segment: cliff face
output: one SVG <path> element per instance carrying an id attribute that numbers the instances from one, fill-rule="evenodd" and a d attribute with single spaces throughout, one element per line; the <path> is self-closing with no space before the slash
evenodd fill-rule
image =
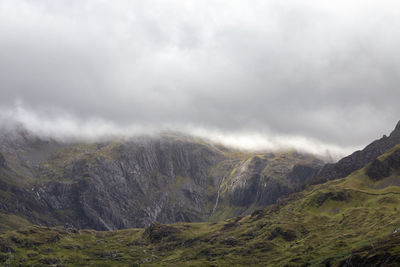
<path id="1" fill-rule="evenodd" d="M 279 198 L 310 184 L 343 177 L 361 168 L 400 142 L 400 122 L 389 137 L 385 136 L 369 145 L 362 151 L 358 151 L 334 164 L 326 164 L 311 156 L 295 152 L 275 153 L 254 153 L 237 151 L 214 145 L 191 137 L 180 135 L 165 135 L 154 137 L 146 136 L 123 140 L 92 143 L 65 143 L 38 137 L 22 129 L 3 131 L 0 134 L 0 214 L 12 214 L 23 217 L 31 222 L 49 225 L 69 225 L 79 228 L 91 228 L 100 230 L 145 227 L 156 221 L 167 223 L 183 221 L 215 221 L 250 213 L 256 209 L 275 203 Z M 386 175 L 380 171 L 382 166 L 376 164 L 371 167 L 371 175 Z"/>
<path id="2" fill-rule="evenodd" d="M 313 184 L 325 182 L 325 181 L 335 179 L 342 178 L 347 176 L 353 172 L 360 169 L 380 155 L 385 153 L 398 144 L 400 144 L 400 120 L 394 129 L 389 136 L 384 135 L 381 139 L 376 140 L 364 148 L 363 150 L 357 151 L 333 164 L 327 164 L 310 180 Z"/>
<path id="3" fill-rule="evenodd" d="M 271 153 L 247 153 L 216 146 L 190 137 L 177 135 L 166 135 L 155 137 L 139 137 L 132 139 L 109 142 L 87 143 L 64 143 L 37 137 L 25 131 L 18 130 L 1 134 L 0 142 L 0 169 L 0 193 L 1 202 L 0 213 L 13 214 L 23 217 L 32 222 L 48 225 L 69 225 L 79 228 L 87 228 L 106 230 L 139 227 L 145 227 L 156 221 L 166 223 L 183 221 L 187 222 L 221 219 L 250 212 L 257 208 L 274 203 L 281 197 L 294 189 L 298 182 L 294 166 L 298 163 L 313 169 L 321 167 L 323 163 L 313 157 L 293 152 L 275 154 Z"/>
<path id="4" fill-rule="evenodd" d="M 284 153 L 269 153 L 252 155 L 245 159 L 237 162 L 229 168 L 229 172 L 221 184 L 220 204 L 220 208 L 216 210 L 215 215 L 211 218 L 221 219 L 228 214 L 231 216 L 238 216 L 244 213 L 245 214 L 252 212 L 256 209 L 264 207 L 273 204 L 280 198 L 292 192 L 303 183 L 302 179 L 308 180 L 311 176 L 304 177 L 299 171 L 300 166 L 311 169 L 312 173 L 316 172 L 322 167 L 323 162 L 309 155 L 306 155 L 295 152 L 288 152 Z"/>

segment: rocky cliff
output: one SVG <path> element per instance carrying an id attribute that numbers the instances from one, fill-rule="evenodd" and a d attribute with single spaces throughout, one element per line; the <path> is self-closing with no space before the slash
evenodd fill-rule
<path id="1" fill-rule="evenodd" d="M 304 155 L 296 152 L 276 153 L 253 153 L 232 150 L 190 137 L 178 134 L 166 134 L 158 136 L 142 136 L 129 139 L 87 143 L 73 143 L 61 142 L 36 136 L 23 129 L 4 130 L 0 135 L 0 178 L 0 213 L 16 215 L 35 223 L 47 225 L 67 225 L 79 228 L 88 228 L 106 230 L 148 226 L 155 221 L 166 223 L 182 221 L 186 222 L 222 219 L 251 212 L 255 209 L 274 203 L 281 197 L 292 191 L 302 179 L 307 179 L 298 165 L 316 172 L 321 167 L 323 162 L 310 155 Z"/>
<path id="2" fill-rule="evenodd" d="M 326 181 L 345 177 L 355 171 L 360 169 L 370 162 L 377 158 L 380 155 L 385 153 L 398 144 L 400 144 L 400 120 L 394 129 L 389 136 L 384 135 L 383 137 L 379 139 L 374 141 L 363 149 L 364 150 L 357 151 L 333 164 L 327 164 L 317 173 L 310 179 L 308 183 L 315 184 L 322 183 Z"/>

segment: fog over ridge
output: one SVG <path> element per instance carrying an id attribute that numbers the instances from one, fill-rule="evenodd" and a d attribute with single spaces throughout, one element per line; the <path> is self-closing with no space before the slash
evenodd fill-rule
<path id="1" fill-rule="evenodd" d="M 166 134 L 182 134 L 200 138 L 235 149 L 251 151 L 280 151 L 295 150 L 301 152 L 313 154 L 329 161 L 337 160 L 346 155 L 354 151 L 358 147 L 341 147 L 334 144 L 327 144 L 315 139 L 307 138 L 303 136 L 296 136 L 284 135 L 271 132 L 249 131 L 231 132 L 222 130 L 217 128 L 213 129 L 203 127 L 196 125 L 170 125 L 166 124 L 155 127 L 151 125 L 135 125 L 124 126 L 118 125 L 100 118 L 93 118 L 89 120 L 84 120 L 74 117 L 67 113 L 59 111 L 51 115 L 37 114 L 32 110 L 28 110 L 19 104 L 12 110 L 0 110 L 0 125 L 12 130 L 16 127 L 20 127 L 37 136 L 44 138 L 50 138 L 62 142 L 99 142 L 118 139 L 133 138 L 142 135 L 156 137 Z"/>
<path id="2" fill-rule="evenodd" d="M 0 0 L 0 116 L 20 122 L 28 128 L 43 135 L 71 138 L 91 139 L 109 135 L 127 135 L 175 130 L 202 136 L 238 147 L 275 149 L 293 147 L 324 154 L 327 150 L 333 155 L 344 155 L 389 132 L 400 118 L 400 88 L 400 53 L 396 53 L 400 45 L 400 2 L 392 0 L 338 1 L 296 0 L 280 1 L 276 0 L 254 1 L 233 0 L 199 1 L 192 0 L 106 1 L 90 0 L 86 1 Z"/>

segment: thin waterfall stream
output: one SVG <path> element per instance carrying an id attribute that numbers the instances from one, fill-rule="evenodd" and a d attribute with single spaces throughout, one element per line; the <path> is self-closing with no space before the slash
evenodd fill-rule
<path id="1" fill-rule="evenodd" d="M 219 201 L 220 193 L 222 186 L 222 185 L 225 179 L 230 173 L 231 171 L 232 166 L 233 168 L 233 162 L 228 169 L 228 171 L 223 177 L 221 181 L 218 189 L 217 194 L 216 200 L 211 214 L 210 216 L 212 216 L 215 212 L 217 208 Z"/>

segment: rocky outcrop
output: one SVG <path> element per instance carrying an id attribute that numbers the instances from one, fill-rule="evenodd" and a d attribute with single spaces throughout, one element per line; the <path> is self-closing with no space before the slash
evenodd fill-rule
<path id="1" fill-rule="evenodd" d="M 90 228 L 100 230 L 107 230 L 134 227 L 145 227 L 158 220 L 164 223 L 183 221 L 204 221 L 209 213 L 207 206 L 208 196 L 205 192 L 208 187 L 214 185 L 216 177 L 210 175 L 212 168 L 225 159 L 224 155 L 211 146 L 205 145 L 183 136 L 140 137 L 129 140 L 88 144 L 59 143 L 43 140 L 25 133 L 16 131 L 7 136 L 3 133 L 0 137 L 0 147 L 14 162 L 7 171 L 0 173 L 0 212 L 12 213 L 26 218 L 35 223 L 51 225 L 71 225 L 77 228 Z M 5 167 L 5 161 L 1 161 L 0 165 Z"/>
<path id="2" fill-rule="evenodd" d="M 297 186 L 303 185 L 308 182 L 308 178 L 309 179 L 317 174 L 320 168 L 318 166 L 308 165 L 296 164 L 288 175 L 288 177 L 295 187 L 299 187 Z"/>
<path id="3" fill-rule="evenodd" d="M 255 201 L 260 187 L 261 177 L 261 172 L 267 164 L 267 160 L 263 160 L 257 156 L 255 156 L 245 165 L 247 166 L 242 166 L 238 173 L 232 180 L 230 188 L 230 199 L 233 204 L 239 206 L 247 206 Z"/>
<path id="4" fill-rule="evenodd" d="M 37 189 L 42 199 L 51 208 L 58 211 L 60 220 L 74 220 L 74 224 L 79 228 L 110 229 L 115 229 L 137 227 L 145 227 L 157 220 L 167 223 L 181 221 L 203 221 L 206 211 L 202 210 L 205 200 L 204 191 L 213 178 L 208 175 L 211 168 L 218 162 L 224 159 L 221 155 L 215 152 L 204 145 L 179 141 L 174 141 L 168 138 L 154 139 L 145 139 L 138 141 L 129 141 L 115 147 L 111 153 L 115 153 L 114 157 L 110 158 L 100 154 L 95 156 L 89 155 L 75 161 L 64 169 L 62 174 L 63 178 L 70 177 L 74 182 L 70 184 L 55 182 L 50 182 L 42 185 Z M 65 217 L 61 211 L 73 211 L 73 217 Z"/>
<path id="5" fill-rule="evenodd" d="M 400 149 L 397 149 L 392 153 L 384 160 L 387 165 L 396 170 L 399 170 L 400 168 Z"/>
<path id="6" fill-rule="evenodd" d="M 236 165 L 233 173 L 226 183 L 226 190 L 223 195 L 231 205 L 240 207 L 246 211 L 243 213 L 251 213 L 254 209 L 264 207 L 276 203 L 282 197 L 296 190 L 300 184 L 307 182 L 309 178 L 321 168 L 322 162 L 311 157 L 302 155 L 297 153 L 290 155 L 283 155 L 279 157 L 265 155 L 264 157 L 255 156 L 244 162 L 241 162 Z M 241 212 L 234 215 L 241 215 Z"/>
<path id="7" fill-rule="evenodd" d="M 372 180 L 377 181 L 382 179 L 391 175 L 393 169 L 395 170 L 399 170 L 400 168 L 400 149 L 397 149 L 382 161 L 378 159 L 376 159 L 367 167 L 366 172 L 367 176 L 369 176 Z"/>
<path id="8" fill-rule="evenodd" d="M 391 172 L 390 167 L 386 164 L 377 159 L 375 159 L 368 167 L 366 170 L 366 173 L 372 180 L 377 181 L 389 176 Z"/>
<path id="9" fill-rule="evenodd" d="M 309 184 L 315 184 L 324 182 L 328 180 L 342 178 L 347 176 L 353 172 L 362 168 L 375 159 L 379 156 L 385 153 L 398 144 L 400 144 L 400 120 L 389 136 L 384 135 L 380 140 L 376 140 L 367 146 L 361 151 L 357 151 L 333 164 L 327 164 L 310 180 Z"/>

